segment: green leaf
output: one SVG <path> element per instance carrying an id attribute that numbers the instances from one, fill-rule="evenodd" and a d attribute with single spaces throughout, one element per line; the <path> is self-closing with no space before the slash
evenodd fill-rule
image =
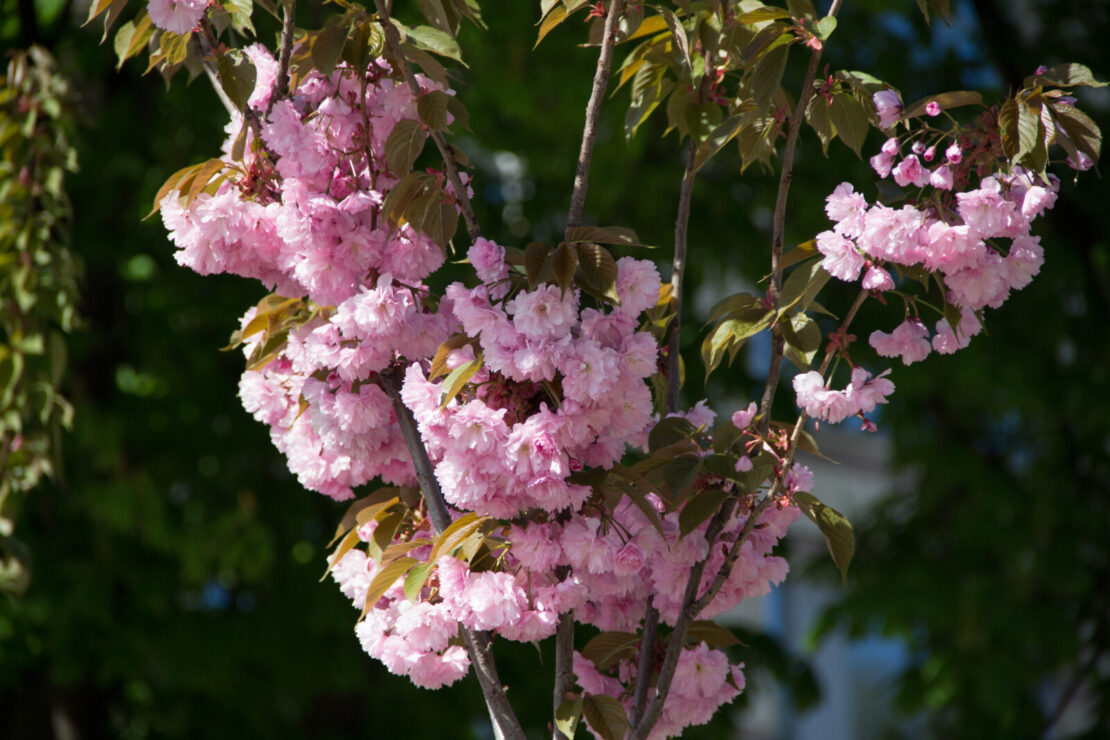
<path id="1" fill-rule="evenodd" d="M 710 647 L 719 648 L 724 648 L 743 644 L 730 630 L 711 620 L 696 620 L 691 623 L 687 633 L 687 640 L 695 643 L 704 642 Z"/>
<path id="2" fill-rule="evenodd" d="M 390 505 L 399 501 L 398 496 L 399 490 L 395 487 L 383 487 L 366 496 L 357 499 L 351 503 L 337 527 L 334 536 L 327 546 L 330 547 L 346 533 L 353 528 L 358 521 L 359 515 L 365 510 L 372 506 L 381 505 L 382 507 Z"/>
<path id="3" fill-rule="evenodd" d="M 322 576 L 320 577 L 319 582 L 323 582 L 336 564 L 351 550 L 359 543 L 358 530 L 351 528 L 334 552 L 326 569 Z"/>
<path id="4" fill-rule="evenodd" d="M 809 492 L 797 492 L 792 496 L 804 514 L 818 526 L 825 538 L 826 545 L 834 563 L 842 575 L 842 580 L 846 580 L 846 573 L 855 550 L 855 540 L 852 525 L 844 515 L 821 502 Z"/>
<path id="5" fill-rule="evenodd" d="M 774 20 L 790 18 L 791 16 L 790 11 L 783 8 L 764 6 L 736 15 L 736 22 L 745 25 L 752 25 Z"/>
<path id="6" fill-rule="evenodd" d="M 690 439 L 696 432 L 696 428 L 685 418 L 678 416 L 670 416 L 660 420 L 649 433 L 649 449 L 652 453 L 681 441 Z"/>
<path id="7" fill-rule="evenodd" d="M 149 17 L 144 11 L 137 21 L 128 21 L 117 31 L 113 44 L 118 59 L 117 70 L 121 68 L 126 60 L 136 55 L 144 48 L 153 34 L 154 29 Z"/>
<path id="8" fill-rule="evenodd" d="M 443 390 L 439 409 L 444 409 L 450 401 L 456 397 L 470 380 L 483 366 L 483 359 L 480 352 L 477 357 L 469 362 L 456 367 L 445 379 L 441 386 Z"/>
<path id="9" fill-rule="evenodd" d="M 1018 136 L 1018 150 L 1014 158 L 1017 162 L 1025 159 L 1027 155 L 1032 155 L 1036 160 L 1035 149 L 1039 146 L 1043 146 L 1043 138 L 1039 129 L 1040 123 L 1040 112 L 1032 108 L 1027 101 L 1019 101 L 1018 106 L 1017 126 Z M 1041 167 L 1033 167 L 1034 171 L 1039 171 Z M 1047 157 L 1042 155 L 1041 162 Z"/>
<path id="10" fill-rule="evenodd" d="M 734 115 L 727 118 L 714 128 L 704 142 L 699 145 L 696 151 L 694 161 L 694 170 L 700 169 L 710 159 L 714 156 L 738 134 L 741 129 L 744 118 L 740 115 Z"/>
<path id="11" fill-rule="evenodd" d="M 452 35 L 429 26 L 422 25 L 410 28 L 405 27 L 395 20 L 391 19 L 394 24 L 400 27 L 408 38 L 412 40 L 417 47 L 456 61 L 466 66 L 461 57 L 461 50 L 456 39 Z"/>
<path id="12" fill-rule="evenodd" d="M 685 537 L 714 515 L 724 501 L 728 499 L 731 495 L 720 490 L 710 489 L 699 494 L 688 501 L 682 509 L 679 516 L 680 537 Z"/>
<path id="13" fill-rule="evenodd" d="M 1102 137 L 1099 127 L 1089 116 L 1073 106 L 1061 104 L 1053 104 L 1052 109 L 1057 122 L 1064 131 L 1067 139 L 1075 148 L 1089 156 L 1097 162 L 1100 153 Z"/>
<path id="14" fill-rule="evenodd" d="M 217 67 L 221 86 L 232 102 L 241 112 L 246 106 L 248 100 L 254 89 L 256 78 L 256 71 L 252 62 L 241 50 L 233 49 L 219 55 L 217 62 Z"/>
<path id="15" fill-rule="evenodd" d="M 545 13 L 538 25 L 540 26 L 537 39 L 533 47 L 534 50 L 545 37 L 568 17 L 568 13 L 565 7 L 560 3 L 557 2 L 552 4 L 548 12 Z"/>
<path id="16" fill-rule="evenodd" d="M 575 246 L 566 242 L 562 242 L 551 255 L 551 264 L 555 279 L 560 288 L 564 293 L 573 283 L 573 279 L 578 266 L 578 254 Z"/>
<path id="17" fill-rule="evenodd" d="M 411 557 L 401 557 L 386 564 L 379 569 L 368 588 L 364 607 L 358 621 L 362 620 L 368 612 L 377 602 L 396 582 L 402 576 L 414 565 L 419 562 Z"/>
<path id="18" fill-rule="evenodd" d="M 450 556 L 470 534 L 476 531 L 489 517 L 479 517 L 475 512 L 468 512 L 457 519 L 437 536 L 431 552 L 428 557 L 428 562 L 435 562 L 442 556 Z"/>
<path id="19" fill-rule="evenodd" d="M 424 148 L 427 137 L 427 133 L 420 121 L 409 119 L 402 119 L 394 127 L 387 139 L 385 145 L 386 160 L 391 172 L 398 178 L 402 177 L 411 171 L 414 163 Z"/>
<path id="20" fill-rule="evenodd" d="M 625 227 L 613 226 L 605 227 L 587 226 L 567 228 L 564 239 L 568 242 L 590 242 L 598 244 L 619 245 L 645 247 L 650 246 L 640 242 L 638 237 L 634 231 Z"/>
<path id="21" fill-rule="evenodd" d="M 902 116 L 903 120 L 924 115 L 929 102 L 935 102 L 939 104 L 942 110 L 948 110 L 953 108 L 971 105 L 984 106 L 981 94 L 975 91 L 951 91 L 923 98 L 908 106 Z"/>
<path id="22" fill-rule="evenodd" d="M 539 242 L 531 242 L 525 248 L 523 261 L 528 282 L 530 287 L 535 287 L 539 281 L 540 275 L 547 260 L 548 252 L 546 246 Z"/>
<path id="23" fill-rule="evenodd" d="M 826 41 L 837 26 L 837 20 L 835 16 L 826 15 L 819 20 L 816 25 L 816 35 L 819 40 Z"/>
<path id="24" fill-rule="evenodd" d="M 796 306 L 798 311 L 805 311 L 809 305 L 831 277 L 821 266 L 821 260 L 814 260 L 797 267 L 786 279 L 779 297 L 778 310 L 780 317 L 789 309 Z"/>
<path id="25" fill-rule="evenodd" d="M 616 302 L 617 298 L 615 287 L 618 271 L 616 263 L 609 251 L 597 244 L 585 242 L 578 244 L 577 249 L 581 277 L 583 282 L 583 287 L 600 296 L 605 296 Z"/>
<path id="26" fill-rule="evenodd" d="M 447 119 L 448 101 L 451 96 L 440 90 L 434 90 L 420 96 L 417 101 L 418 114 L 421 121 L 432 131 L 441 131 L 447 129 Z"/>
<path id="27" fill-rule="evenodd" d="M 806 120 L 817 134 L 821 142 L 823 154 L 827 156 L 829 143 L 835 137 L 830 118 L 830 105 L 823 95 L 813 95 L 806 106 L 805 115 Z"/>
<path id="28" fill-rule="evenodd" d="M 310 56 L 314 67 L 325 76 L 331 75 L 343 51 L 348 35 L 348 29 L 346 25 L 337 25 L 324 28 L 312 36 Z"/>
<path id="29" fill-rule="evenodd" d="M 657 9 L 670 31 L 675 48 L 682 63 L 683 80 L 692 80 L 692 66 L 689 45 L 684 28 L 674 12 L 665 6 L 658 6 Z"/>
<path id="30" fill-rule="evenodd" d="M 566 737 L 572 739 L 579 723 L 582 712 L 582 699 L 564 701 L 556 708 L 555 715 L 555 723 L 558 730 Z"/>
<path id="31" fill-rule="evenodd" d="M 416 603 L 419 599 L 419 594 L 435 566 L 435 562 L 425 562 L 415 566 L 410 570 L 406 576 L 403 588 L 406 599 L 411 602 Z"/>
<path id="32" fill-rule="evenodd" d="M 781 44 L 764 55 L 757 63 L 752 75 L 751 86 L 753 98 L 760 112 L 765 112 L 769 107 L 775 92 L 779 89 L 788 59 L 789 45 Z"/>
<path id="33" fill-rule="evenodd" d="M 1096 80 L 1089 68 L 1081 64 L 1073 63 L 1067 63 L 1054 66 L 1034 78 L 1035 84 L 1045 84 L 1068 87 L 1077 85 L 1095 87 L 1104 87 L 1109 83 Z M 1025 87 L 1032 87 L 1027 80 Z"/>
<path id="34" fill-rule="evenodd" d="M 634 656 L 636 652 L 635 647 L 639 639 L 635 633 L 616 631 L 605 631 L 591 638 L 581 650 L 581 655 L 592 662 L 599 671 L 606 671 L 616 665 L 620 660 Z"/>
<path id="35" fill-rule="evenodd" d="M 624 708 L 615 698 L 605 695 L 585 695 L 582 700 L 582 707 L 583 713 L 592 730 L 605 740 L 624 740 L 629 729 L 629 725 Z"/>
<path id="36" fill-rule="evenodd" d="M 676 502 L 680 500 L 682 492 L 689 486 L 701 468 L 701 458 L 693 455 L 683 455 L 672 459 L 663 465 L 662 474 L 664 480 L 671 492 L 671 500 Z"/>
<path id="37" fill-rule="evenodd" d="M 870 125 L 867 114 L 861 103 L 850 93 L 842 91 L 834 95 L 830 113 L 832 123 L 836 133 L 847 146 L 860 158 L 862 146 L 870 129 Z"/>

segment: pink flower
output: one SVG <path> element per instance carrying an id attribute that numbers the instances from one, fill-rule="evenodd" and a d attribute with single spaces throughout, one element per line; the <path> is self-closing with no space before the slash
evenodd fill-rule
<path id="1" fill-rule="evenodd" d="M 851 383 L 845 392 L 854 403 L 858 412 L 869 413 L 879 404 L 887 402 L 887 398 L 894 390 L 894 383 L 885 377 L 890 373 L 889 369 L 872 379 L 870 372 L 861 367 L 855 367 L 852 372 Z"/>
<path id="2" fill-rule="evenodd" d="M 839 279 L 850 282 L 857 280 L 865 262 L 863 257 L 858 251 L 854 242 L 832 231 L 824 231 L 816 236 L 816 245 L 819 252 L 824 255 L 821 265 L 829 274 Z"/>
<path id="3" fill-rule="evenodd" d="M 467 255 L 480 280 L 486 283 L 493 283 L 503 279 L 508 276 L 508 268 L 505 262 L 505 252 L 504 248 L 489 240 L 479 237 L 468 251 Z"/>
<path id="4" fill-rule="evenodd" d="M 899 186 L 904 187 L 911 184 L 917 187 L 923 187 L 928 181 L 929 172 L 922 167 L 916 155 L 912 154 L 905 158 L 893 169 L 892 174 L 895 181 Z"/>
<path id="5" fill-rule="evenodd" d="M 154 25 L 166 31 L 180 35 L 187 34 L 198 25 L 207 5 L 207 0 L 150 0 L 148 6 L 148 13 Z"/>
<path id="6" fill-rule="evenodd" d="M 941 107 L 939 103 L 935 101 L 930 101 L 926 106 L 925 111 L 930 117 L 934 117 L 938 116 L 941 112 Z"/>
<path id="7" fill-rule="evenodd" d="M 873 100 L 879 119 L 879 128 L 885 130 L 897 123 L 901 116 L 903 105 L 900 95 L 896 90 L 889 89 L 877 92 L 873 96 Z"/>
<path id="8" fill-rule="evenodd" d="M 838 233 L 849 237 L 858 236 L 862 231 L 867 203 L 862 194 L 854 192 L 853 186 L 847 182 L 842 182 L 826 199 L 826 212 L 830 219 L 838 224 L 833 229 Z"/>
<path id="9" fill-rule="evenodd" d="M 953 142 L 946 150 L 945 155 L 948 161 L 954 164 L 959 164 L 962 160 L 962 150 L 957 142 Z"/>
<path id="10" fill-rule="evenodd" d="M 646 562 L 644 553 L 638 546 L 630 542 L 617 549 L 614 555 L 614 573 L 619 576 L 635 575 L 641 571 Z"/>
<path id="11" fill-rule="evenodd" d="M 904 364 L 909 365 L 925 358 L 930 353 L 931 349 L 928 339 L 928 331 L 919 318 L 909 318 L 897 327 L 891 335 L 877 330 L 870 335 L 869 342 L 880 356 L 889 357 L 901 357 Z"/>
<path id="12" fill-rule="evenodd" d="M 943 190 L 951 190 L 953 186 L 953 173 L 950 167 L 946 163 L 936 168 L 929 176 L 929 183 L 932 187 Z"/>
<path id="13" fill-rule="evenodd" d="M 573 291 L 562 292 L 559 287 L 552 285 L 541 285 L 531 292 L 522 292 L 507 303 L 505 307 L 507 312 L 513 316 L 513 322 L 518 331 L 526 336 L 540 339 L 561 337 L 569 333 L 571 327 L 577 323 L 578 315 L 575 296 Z"/>
<path id="14" fill-rule="evenodd" d="M 894 288 L 894 283 L 888 271 L 876 265 L 872 265 L 868 270 L 863 279 L 862 284 L 863 290 L 871 290 L 886 291 Z"/>
<path id="15" fill-rule="evenodd" d="M 618 273 L 616 283 L 616 289 L 620 302 L 620 311 L 634 316 L 654 306 L 659 299 L 660 279 L 658 271 L 653 263 L 647 260 L 638 260 L 631 257 L 623 257 L 617 261 Z"/>
<path id="16" fill-rule="evenodd" d="M 758 410 L 755 402 L 751 402 L 747 408 L 734 412 L 731 418 L 732 423 L 739 429 L 743 430 L 749 426 L 756 415 Z"/>

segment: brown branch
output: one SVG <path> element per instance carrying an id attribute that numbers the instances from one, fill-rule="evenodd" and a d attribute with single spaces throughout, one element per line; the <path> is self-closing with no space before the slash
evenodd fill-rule
<path id="1" fill-rule="evenodd" d="M 695 141 L 691 138 L 686 147 L 686 165 L 681 187 L 675 227 L 675 243 L 670 284 L 672 289 L 672 297 L 675 304 L 675 315 L 668 329 L 667 384 L 666 410 L 669 414 L 677 410 L 681 381 L 680 335 L 683 294 L 683 281 L 687 255 L 687 235 L 693 187 L 696 176 L 695 159 Z"/>
<path id="2" fill-rule="evenodd" d="M 380 373 L 381 387 L 391 399 L 396 417 L 414 465 L 421 491 L 436 533 L 442 533 L 451 523 L 450 516 L 426 449 L 421 439 L 414 416 L 401 398 L 401 387 L 403 380 L 403 366 L 395 364 Z M 488 633 L 462 627 L 467 649 L 498 737 L 510 740 L 525 740 L 525 735 L 508 700 L 505 689 L 498 676 L 492 649 L 492 641 Z"/>
<path id="3" fill-rule="evenodd" d="M 611 67 L 616 33 L 616 21 L 623 11 L 624 0 L 611 0 L 605 20 L 598 63 L 594 78 L 590 97 L 588 101 L 581 145 L 577 163 L 570 205 L 566 225 L 568 229 L 581 225 L 586 195 L 593 148 L 597 133 L 597 125 L 601 106 L 606 90 Z"/>
<path id="4" fill-rule="evenodd" d="M 286 0 L 283 4 L 283 24 L 279 57 L 279 70 L 275 78 L 267 111 L 267 115 L 277 101 L 287 96 L 289 92 L 289 69 L 292 49 L 295 32 L 295 10 L 296 0 Z"/>
<path id="5" fill-rule="evenodd" d="M 573 685 L 574 617 L 573 611 L 568 611 L 559 615 L 559 620 L 556 634 L 555 649 L 555 668 L 552 717 L 554 717 L 559 707 L 568 697 L 568 693 Z M 552 740 L 569 740 L 565 734 L 559 730 L 558 725 L 553 721 Z"/>
<path id="6" fill-rule="evenodd" d="M 637 667 L 637 681 L 633 699 L 633 705 L 630 717 L 630 726 L 635 728 L 643 715 L 646 705 L 651 673 L 654 667 L 654 650 L 658 627 L 658 612 L 649 596 L 641 634 L 641 642 Z"/>
<path id="7" fill-rule="evenodd" d="M 483 236 L 467 192 L 466 187 L 461 180 L 455 158 L 450 146 L 441 132 L 429 130 L 430 135 L 439 150 L 444 162 L 448 179 L 453 188 L 464 219 L 471 243 Z M 390 20 L 389 10 L 383 0 L 374 0 L 378 12 L 379 22 L 383 30 L 387 44 L 399 66 L 399 70 L 413 94 L 418 97 L 423 93 L 410 66 L 403 56 L 400 37 L 397 29 Z"/>
<path id="8" fill-rule="evenodd" d="M 807 105 L 814 93 L 814 82 L 822 51 L 819 47 L 813 50 L 799 97 L 789 120 L 786 140 L 782 156 L 782 164 L 773 219 L 771 274 L 771 283 L 768 290 L 768 298 L 773 310 L 777 311 L 782 282 L 782 273 L 780 266 L 783 251 L 786 205 L 793 174 L 793 161 L 797 142 Z M 766 382 L 760 405 L 761 420 L 760 431 L 766 433 L 778 384 L 785 345 L 785 340 L 781 326 L 777 320 L 772 326 L 772 354 Z M 835 17 L 843 0 L 834 0 L 828 13 L 828 17 Z"/>
<path id="9" fill-rule="evenodd" d="M 689 607 L 696 599 L 702 576 L 709 559 L 708 553 L 706 558 L 696 563 L 691 570 L 683 596 L 683 608 L 679 614 L 670 637 L 662 666 L 655 686 L 656 692 L 634 730 L 634 737 L 642 740 L 646 739 L 661 715 L 685 640 L 689 628 L 695 616 Z M 718 536 L 731 515 L 736 501 L 730 498 L 718 510 L 710 521 L 705 534 L 708 545 L 707 551 L 711 552 Z"/>

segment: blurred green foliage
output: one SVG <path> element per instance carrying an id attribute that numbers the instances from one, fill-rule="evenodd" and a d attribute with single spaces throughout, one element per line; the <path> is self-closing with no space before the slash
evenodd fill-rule
<path id="1" fill-rule="evenodd" d="M 18 527 L 35 558 L 35 581 L 22 600 L 0 602 L 0 737 L 46 737 L 68 722 L 84 737 L 445 736 L 481 735 L 485 711 L 472 681 L 435 694 L 415 689 L 360 653 L 351 628 L 356 614 L 332 585 L 317 584 L 325 545 L 342 508 L 298 488 L 261 427 L 242 412 L 235 394 L 242 358 L 219 352 L 239 315 L 266 291 L 234 277 L 199 277 L 177 267 L 158 220 L 140 221 L 167 175 L 216 152 L 224 114 L 204 80 L 167 89 L 131 65 L 118 74 L 97 29 L 77 30 L 73 4 L 0 0 L 0 46 L 47 43 L 80 94 L 85 123 L 75 135 L 83 170 L 66 181 L 77 219 L 73 247 L 86 265 L 82 309 L 88 329 L 72 341 L 67 395 L 79 410 L 64 449 L 64 480 L 44 485 L 29 500 Z M 888 415 L 899 465 L 919 471 L 919 485 L 891 500 L 861 536 L 844 601 L 829 617 L 859 633 L 882 631 L 905 638 L 915 659 L 902 684 L 902 705 L 936 719 L 938 736 L 1035 736 L 1056 706 L 1050 679 L 1070 675 L 1106 644 L 1107 493 L 1105 408 L 1109 253 L 1100 220 L 1107 189 L 1088 176 L 1066 192 L 1045 234 L 1045 274 L 997 313 L 968 352 L 896 371 L 897 392 Z M 585 32 L 579 23 L 564 23 L 533 50 L 537 3 L 486 6 L 487 31 L 464 30 L 460 91 L 474 132 L 459 139 L 475 165 L 478 216 L 488 236 L 508 245 L 553 240 L 563 227 L 595 50 L 577 47 Z M 898 16 L 877 0 L 847 2 L 825 57 L 834 68 L 866 69 L 902 88 L 907 100 L 941 89 L 992 88 L 1001 95 L 1039 63 L 1083 61 L 1104 77 L 1109 66 L 1096 29 L 1107 27 L 1104 6 L 1088 6 L 1084 22 L 1063 2 L 1044 2 L 1028 15 L 986 1 L 954 3 L 957 26 L 925 25 L 909 2 Z M 752 168 L 739 180 L 739 157 L 730 151 L 699 174 L 690 229 L 692 286 L 711 301 L 766 273 L 775 179 Z M 626 144 L 622 127 L 629 93 L 621 90 L 605 105 L 586 209 L 586 222 L 633 226 L 645 242 L 669 248 L 682 168 L 675 135 L 662 139 L 663 121 L 651 120 Z M 842 179 L 870 183 L 867 166 L 835 142 L 826 161 L 815 136 L 802 138 L 787 228 L 788 247 L 826 227 L 821 200 Z M 523 718 L 544 718 L 549 702 L 529 645 L 501 654 L 503 677 Z M 759 370 L 758 346 L 702 388 L 700 372 L 688 372 L 687 400 L 751 397 Z M 798 701 L 814 697 L 812 678 L 774 642 L 751 636 L 736 657 L 793 679 Z M 687 367 L 696 367 L 704 309 L 699 298 L 682 335 Z M 727 737 L 730 721 L 723 717 L 687 737 Z M 898 308 L 872 305 L 860 321 L 891 319 Z M 256 16 L 261 37 L 272 38 L 277 26 Z M 1105 99 L 1096 119 L 1107 128 Z M 788 79 L 802 76 L 792 59 Z M 780 393 L 784 414 L 793 400 Z"/>

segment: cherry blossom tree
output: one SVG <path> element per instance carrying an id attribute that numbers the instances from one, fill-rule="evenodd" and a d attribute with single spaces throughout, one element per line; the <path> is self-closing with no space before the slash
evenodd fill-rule
<path id="1" fill-rule="evenodd" d="M 148 49 L 150 69 L 210 77 L 229 116 L 222 154 L 171 175 L 155 200 L 181 264 L 202 274 L 231 273 L 262 282 L 271 293 L 245 312 L 229 344 L 247 358 L 238 393 L 304 487 L 349 504 L 338 524 L 327 571 L 360 612 L 354 630 L 362 650 L 419 686 L 434 690 L 476 673 L 498 737 L 522 738 L 524 724 L 547 723 L 554 737 L 570 737 L 581 720 L 599 737 L 668 737 L 707 720 L 745 688 L 744 672 L 721 650 L 737 640 L 711 619 L 784 580 L 788 564 L 773 551 L 789 526 L 803 514 L 821 528 L 836 566 L 845 573 L 855 548 L 851 524 L 813 494 L 814 476 L 795 456 L 819 451 L 806 425 L 858 419 L 864 430 L 876 430 L 875 410 L 895 393 L 894 357 L 906 365 L 965 348 L 1012 292 L 1025 288 L 1045 258 L 1032 224 L 1058 197 L 1057 166 L 1082 172 L 1098 161 L 1101 135 L 1070 94 L 1076 86 L 1102 86 L 1082 64 L 1032 68 L 1021 90 L 991 106 L 973 91 L 940 92 L 907 105 L 895 87 L 864 72 L 822 69 L 822 52 L 835 38 L 839 0 L 821 16 L 808 0 L 658 4 L 542 0 L 537 44 L 571 16 L 588 21 L 583 41 L 599 50 L 562 237 L 556 244 L 501 245 L 485 238 L 471 202 L 476 192 L 465 154 L 450 138 L 468 119 L 444 64 L 462 64 L 459 26 L 484 23 L 475 0 L 428 0 L 418 3 L 422 24 L 406 25 L 385 0 L 368 7 L 344 0 L 320 28 L 297 28 L 294 0 L 255 3 L 283 24 L 275 50 L 253 40 L 252 3 L 153 0 L 114 35 L 120 63 Z M 772 354 L 762 394 L 733 410 L 683 402 L 680 344 L 686 264 L 700 249 L 686 237 L 698 171 L 727 146 L 737 146 L 744 166 L 777 167 L 779 180 L 766 278 L 760 292 L 724 296 L 712 311 L 700 353 L 706 375 L 722 369 L 759 332 L 770 334 Z M 601 108 L 613 79 L 632 90 L 625 126 L 630 137 L 654 112 L 665 116 L 685 161 L 667 284 L 633 228 L 582 223 Z M 831 228 L 788 250 L 784 230 L 796 146 L 805 127 L 827 148 L 837 139 L 863 157 L 871 128 L 885 138 L 869 161 L 880 185 L 844 182 L 824 201 Z M 550 717 L 518 719 L 498 674 L 492 645 L 498 640 L 556 642 Z M 857 343 L 853 321 L 867 299 L 903 306 L 901 318 Z M 772 418 L 786 359 L 795 368 L 793 418 Z M 849 306 L 826 306 L 816 300 L 832 279 L 858 286 Z M 114 26 L 129 0 L 96 0 L 88 16 Z M 791 53 L 807 61 L 801 81 L 786 74 Z M 925 17 L 946 14 L 947 2 L 919 0 Z M 446 262 L 466 254 L 462 280 Z M 614 71 L 616 46 L 630 48 Z"/>

